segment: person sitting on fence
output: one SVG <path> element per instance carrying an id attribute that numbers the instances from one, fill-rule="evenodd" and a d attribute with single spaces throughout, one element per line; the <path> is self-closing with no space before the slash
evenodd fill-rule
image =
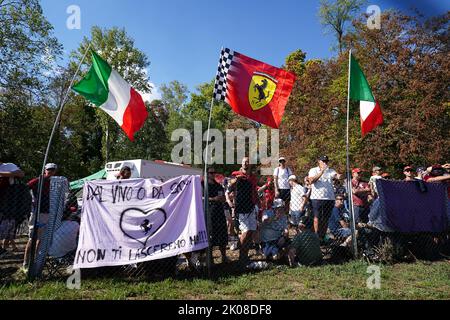
<path id="1" fill-rule="evenodd" d="M 342 246 L 347 246 L 351 243 L 351 239 L 350 218 L 348 213 L 344 206 L 344 196 L 338 194 L 336 197 L 335 207 L 333 209 L 332 214 L 329 221 L 328 227 L 330 232 L 334 238 L 340 242 L 342 242 Z"/>
<path id="2" fill-rule="evenodd" d="M 296 175 L 291 175 L 288 180 L 290 185 L 292 189 L 291 194 L 290 211 L 289 213 L 290 217 L 289 221 L 291 225 L 297 227 L 301 216 L 305 215 L 305 207 L 308 201 L 308 196 L 304 187 L 298 183 Z"/>
<path id="3" fill-rule="evenodd" d="M 54 232 L 52 242 L 48 252 L 48 255 L 52 257 L 57 258 L 63 257 L 72 252 L 76 251 L 78 240 L 77 242 L 80 225 L 78 218 L 74 216 L 72 212 L 68 210 L 64 214 L 62 222 L 59 228 Z"/>
<path id="4" fill-rule="evenodd" d="M 306 227 L 309 225 L 309 217 L 304 216 L 300 218 L 300 220 L 298 227 L 298 231 L 297 235 L 293 238 L 288 248 L 288 261 L 290 266 L 293 267 L 303 265 L 308 266 L 320 264 L 322 260 L 322 254 L 320 246 L 320 241 L 318 235 Z"/>
<path id="5" fill-rule="evenodd" d="M 261 238 L 264 256 L 268 259 L 278 260 L 281 255 L 280 253 L 287 243 L 288 235 L 288 220 L 285 211 L 285 202 L 281 199 L 275 199 L 272 208 L 264 211 L 261 226 Z"/>

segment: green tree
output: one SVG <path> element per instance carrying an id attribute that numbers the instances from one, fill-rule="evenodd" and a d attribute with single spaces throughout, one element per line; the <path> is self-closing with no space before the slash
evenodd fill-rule
<path id="1" fill-rule="evenodd" d="M 49 84 L 57 70 L 56 63 L 62 51 L 62 47 L 52 33 L 53 28 L 43 15 L 41 7 L 38 0 L 0 0 L 0 159 L 17 163 L 26 172 L 27 178 L 36 175 L 40 170 L 42 163 L 43 155 L 54 118 L 54 110 L 46 105 L 49 99 Z"/>
<path id="2" fill-rule="evenodd" d="M 321 0 L 320 3 L 319 16 L 322 24 L 325 28 L 330 29 L 335 33 L 338 43 L 339 53 L 342 53 L 344 44 L 343 43 L 343 39 L 346 29 L 346 24 L 350 23 L 363 4 L 365 3 L 365 0 Z"/>
<path id="3" fill-rule="evenodd" d="M 350 102 L 350 147 L 351 163 L 365 169 L 369 169 L 375 164 L 380 165 L 396 177 L 401 177 L 401 168 L 407 165 L 426 165 L 447 162 L 450 155 L 449 130 L 450 124 L 449 103 L 449 93 L 446 85 L 450 67 L 447 46 L 449 39 L 448 29 L 450 13 L 423 21 L 419 16 L 407 16 L 395 11 L 387 11 L 382 14 L 383 28 L 379 30 L 368 30 L 364 16 L 353 22 L 354 30 L 346 35 L 343 41 L 352 43 L 353 53 L 358 60 L 377 100 L 380 103 L 385 122 L 362 139 L 360 125 L 359 102 Z M 297 173 L 306 175 L 308 169 L 315 164 L 315 160 L 319 154 L 328 154 L 332 160 L 332 166 L 341 172 L 345 172 L 346 106 L 348 71 L 348 54 L 343 54 L 329 60 L 322 61 L 312 60 L 306 61 L 304 73 L 298 78 L 288 103 L 281 127 L 280 140 L 280 150 L 295 166 Z"/>

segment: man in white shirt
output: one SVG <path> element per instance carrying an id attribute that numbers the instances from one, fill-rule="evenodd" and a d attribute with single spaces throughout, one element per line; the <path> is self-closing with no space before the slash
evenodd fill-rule
<path id="1" fill-rule="evenodd" d="M 328 222 L 332 212 L 335 203 L 334 184 L 334 180 L 337 179 L 337 172 L 334 170 L 328 167 L 329 158 L 325 155 L 320 157 L 318 160 L 318 167 L 310 169 L 308 177 L 309 181 L 312 185 L 312 191 L 310 196 L 314 217 L 314 232 L 318 234 L 319 238 L 322 240 L 326 233 Z"/>
<path id="2" fill-rule="evenodd" d="M 308 196 L 306 192 L 304 187 L 298 183 L 297 177 L 294 175 L 289 176 L 289 183 L 292 188 L 291 192 L 290 213 L 289 211 L 290 219 L 290 223 L 296 227 L 297 227 L 300 221 L 301 216 L 305 215 L 305 206 L 308 199 Z"/>
<path id="3" fill-rule="evenodd" d="M 290 201 L 290 186 L 288 180 L 289 176 L 293 174 L 292 170 L 286 165 L 286 159 L 283 157 L 279 157 L 279 167 L 275 168 L 273 176 L 274 176 L 275 198 L 280 198 L 287 203 Z"/>

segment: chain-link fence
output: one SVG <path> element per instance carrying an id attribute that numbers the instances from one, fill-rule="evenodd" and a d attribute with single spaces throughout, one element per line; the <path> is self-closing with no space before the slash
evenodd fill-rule
<path id="1" fill-rule="evenodd" d="M 225 175 L 210 166 L 203 187 L 206 213 L 203 217 L 208 232 L 209 248 L 149 261 L 121 265 L 82 269 L 82 278 L 118 277 L 132 279 L 158 279 L 166 277 L 212 277 L 218 275 L 233 274 L 280 265 L 295 267 L 338 263 L 363 257 L 369 261 L 390 263 L 420 259 L 433 260 L 450 256 L 448 182 L 428 183 L 422 180 L 396 181 L 377 176 L 366 183 L 359 178 L 357 170 L 353 170 L 350 191 L 344 175 L 340 175 L 331 169 L 313 168 L 305 175 L 296 175 L 290 168 L 279 166 L 270 177 L 251 174 L 245 168 Z M 43 183 L 39 216 L 36 220 L 37 202 L 36 191 L 28 185 L 17 181 L 2 188 L 0 195 L 0 232 L 2 243 L 0 259 L 0 278 L 4 281 L 16 281 L 21 273 L 45 279 L 66 278 L 71 275 L 80 235 L 80 222 L 84 219 L 83 208 L 88 197 L 80 187 L 69 189 L 67 179 L 60 177 L 54 177 Z M 95 252 L 98 260 L 102 252 Z M 176 210 L 186 210 L 185 206 Z M 95 241 L 102 242 L 101 237 Z"/>

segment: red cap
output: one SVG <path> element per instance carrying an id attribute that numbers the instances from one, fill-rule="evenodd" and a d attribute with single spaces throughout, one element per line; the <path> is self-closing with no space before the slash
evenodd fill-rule
<path id="1" fill-rule="evenodd" d="M 359 173 L 363 171 L 359 168 L 354 168 L 352 171 L 352 173 L 358 172 Z"/>

